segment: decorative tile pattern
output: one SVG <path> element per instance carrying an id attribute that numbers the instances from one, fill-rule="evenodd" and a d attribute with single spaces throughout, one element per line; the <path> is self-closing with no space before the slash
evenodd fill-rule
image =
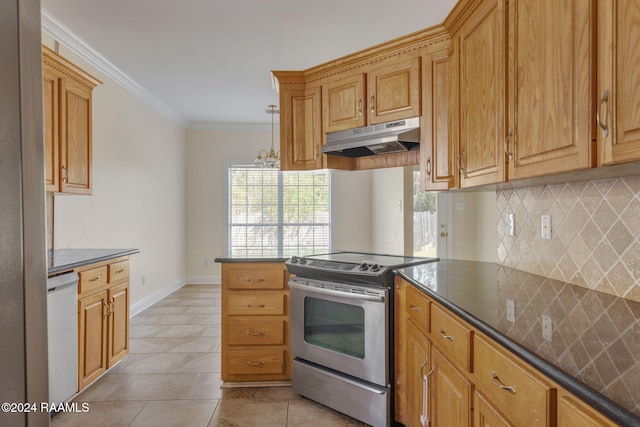
<path id="1" fill-rule="evenodd" d="M 502 265 L 640 302 L 640 176 L 497 191 L 498 236 L 497 261 Z M 542 214 L 550 214 L 552 218 L 552 239 L 546 240 L 541 238 L 541 218 Z M 505 217 L 509 213 L 515 213 L 515 236 L 507 236 Z"/>
<path id="2" fill-rule="evenodd" d="M 496 325 L 498 330 L 585 384 L 640 416 L 640 303 L 550 279 L 531 275 L 517 270 L 499 269 L 497 296 L 498 319 Z M 551 317 L 552 323 L 551 341 L 543 340 L 541 319 L 543 315 Z M 506 318 L 507 298 L 515 302 L 515 321 L 511 322 Z"/>

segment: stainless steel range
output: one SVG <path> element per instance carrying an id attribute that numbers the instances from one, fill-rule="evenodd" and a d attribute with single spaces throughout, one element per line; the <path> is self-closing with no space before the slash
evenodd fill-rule
<path id="1" fill-rule="evenodd" d="M 334 253 L 292 258 L 285 263 L 292 276 L 290 280 L 291 347 L 293 356 L 293 388 L 297 393 L 316 401 L 375 427 L 390 426 L 392 418 L 393 350 L 392 334 L 393 328 L 393 269 L 437 260 L 437 258 L 422 258 L 349 252 Z"/>

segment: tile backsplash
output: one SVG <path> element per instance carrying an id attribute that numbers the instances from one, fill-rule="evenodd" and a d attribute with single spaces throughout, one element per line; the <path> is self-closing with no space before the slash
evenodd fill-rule
<path id="1" fill-rule="evenodd" d="M 640 302 L 640 176 L 628 177 L 497 191 L 497 261 L 502 265 Z M 544 213 L 551 215 L 552 239 L 541 239 L 541 217 Z M 510 213 L 515 214 L 515 236 L 507 235 L 505 216 Z"/>

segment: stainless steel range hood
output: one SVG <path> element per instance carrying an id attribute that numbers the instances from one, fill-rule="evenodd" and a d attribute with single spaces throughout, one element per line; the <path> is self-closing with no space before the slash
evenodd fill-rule
<path id="1" fill-rule="evenodd" d="M 322 148 L 322 152 L 326 154 L 353 158 L 380 154 L 384 154 L 419 149 L 420 135 L 420 127 L 419 116 L 408 119 L 400 120 L 366 127 L 331 133 L 326 134 L 326 143 Z"/>

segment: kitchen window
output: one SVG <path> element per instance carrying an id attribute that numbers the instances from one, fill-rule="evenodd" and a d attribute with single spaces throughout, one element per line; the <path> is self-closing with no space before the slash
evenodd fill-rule
<path id="1" fill-rule="evenodd" d="M 327 171 L 295 172 L 282 172 L 276 169 L 256 167 L 252 165 L 227 164 L 228 194 L 228 251 L 231 257 L 290 257 L 294 255 L 300 256 L 331 251 L 331 174 Z"/>

